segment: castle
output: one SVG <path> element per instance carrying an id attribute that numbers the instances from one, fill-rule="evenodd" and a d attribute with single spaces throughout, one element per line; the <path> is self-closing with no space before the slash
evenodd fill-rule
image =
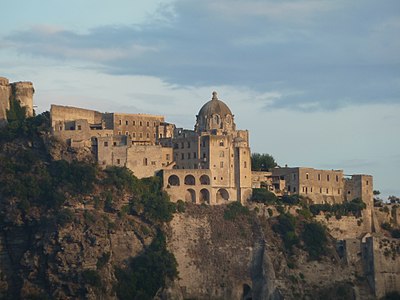
<path id="1" fill-rule="evenodd" d="M 339 240 L 339 246 L 348 264 L 362 264 L 369 283 L 378 298 L 391 291 L 398 291 L 400 286 L 399 261 L 386 254 L 399 245 L 396 239 L 381 238 L 379 234 L 382 221 L 399 223 L 400 212 L 393 207 L 388 212 L 373 207 L 373 178 L 369 175 L 345 175 L 342 170 L 323 170 L 301 167 L 276 167 L 268 171 L 251 171 L 251 151 L 249 145 L 249 131 L 237 130 L 233 113 L 225 103 L 219 99 L 217 93 L 213 92 L 211 99 L 202 106 L 197 115 L 194 130 L 178 128 L 173 124 L 166 122 L 164 116 L 144 114 L 104 113 L 92 110 L 58 105 L 51 105 L 50 113 L 52 134 L 72 148 L 89 149 L 96 159 L 100 167 L 115 166 L 126 166 L 139 178 L 161 174 L 163 178 L 163 188 L 174 202 L 181 200 L 193 203 L 215 205 L 239 201 L 244 204 L 249 200 L 254 188 L 265 188 L 278 196 L 291 195 L 302 195 L 308 202 L 334 204 L 361 198 L 367 206 L 359 220 L 353 216 L 345 216 L 340 219 L 319 215 L 315 218 L 329 227 L 331 235 Z M 0 78 L 0 125 L 5 124 L 11 99 L 19 101 L 22 106 L 26 107 L 27 116 L 33 116 L 33 85 L 29 82 L 10 83 L 6 78 Z"/>
<path id="2" fill-rule="evenodd" d="M 168 193 L 172 201 L 182 200 L 196 203 L 221 204 L 239 200 L 243 205 L 251 196 L 253 188 L 265 188 L 279 196 L 298 194 L 304 196 L 314 203 L 340 203 L 361 197 L 368 207 L 373 207 L 373 178 L 369 175 L 360 175 L 344 176 L 342 170 L 318 170 L 311 168 L 301 168 L 278 167 L 266 172 L 251 171 L 251 153 L 249 145 L 249 132 L 245 130 L 237 130 L 234 117 L 229 107 L 213 91 L 211 100 L 202 106 L 197 115 L 194 130 L 178 128 L 173 124 L 166 122 L 164 116 L 145 114 L 106 113 L 74 107 L 51 105 L 51 123 L 53 135 L 74 148 L 86 148 L 91 150 L 100 166 L 126 166 L 139 178 L 152 176 L 161 171 L 163 176 L 164 188 Z M 27 108 L 27 116 L 33 116 L 33 86 L 31 82 L 21 82 L 9 84 L 8 79 L 0 78 L 0 122 L 6 122 L 6 111 L 9 107 L 9 99 L 15 99 Z"/>

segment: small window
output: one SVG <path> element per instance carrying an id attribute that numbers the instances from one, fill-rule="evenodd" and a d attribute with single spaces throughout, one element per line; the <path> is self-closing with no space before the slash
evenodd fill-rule
<path id="1" fill-rule="evenodd" d="M 136 121 L 132 121 L 132 125 L 135 126 L 136 126 Z"/>
<path id="2" fill-rule="evenodd" d="M 151 165 L 155 166 L 156 165 L 156 161 L 151 161 Z"/>
<path id="3" fill-rule="evenodd" d="M 116 160 L 118 165 L 120 164 L 120 159 L 118 159 Z"/>
<path id="4" fill-rule="evenodd" d="M 142 138 L 143 137 L 143 133 L 139 133 L 139 137 Z"/>
<path id="5" fill-rule="evenodd" d="M 147 138 L 150 138 L 150 136 L 148 132 L 146 135 Z"/>
<path id="6" fill-rule="evenodd" d="M 296 187 L 293 187 L 293 192 L 296 192 Z"/>
<path id="7" fill-rule="evenodd" d="M 148 160 L 149 159 L 145 158 L 143 160 L 143 165 L 146 166 L 148 165 Z"/>
<path id="8" fill-rule="evenodd" d="M 219 144 L 220 146 L 224 146 L 224 141 L 222 139 Z"/>
<path id="9" fill-rule="evenodd" d="M 224 157 L 224 151 L 220 151 L 219 156 L 220 157 Z"/>
<path id="10" fill-rule="evenodd" d="M 309 177 L 309 174 L 307 172 L 306 174 L 306 178 L 308 181 Z"/>
<path id="11" fill-rule="evenodd" d="M 142 126 L 142 121 L 141 122 L 140 120 L 139 125 Z"/>
<path id="12" fill-rule="evenodd" d="M 156 127 L 156 122 L 153 122 L 153 126 Z"/>
<path id="13" fill-rule="evenodd" d="M 223 168 L 224 167 L 224 163 L 222 162 L 220 162 L 220 168 Z"/>
<path id="14" fill-rule="evenodd" d="M 216 177 L 214 177 L 214 180 L 216 180 Z"/>
<path id="15" fill-rule="evenodd" d="M 351 194 L 351 191 L 348 191 L 347 194 Z"/>
<path id="16" fill-rule="evenodd" d="M 118 131 L 118 135 L 121 135 L 123 133 L 120 131 Z"/>
<path id="17" fill-rule="evenodd" d="M 190 159 L 191 159 L 191 153 L 187 153 L 187 158 Z"/>
<path id="18" fill-rule="evenodd" d="M 190 148 L 191 146 L 190 142 L 187 142 L 187 148 Z"/>
<path id="19" fill-rule="evenodd" d="M 196 159 L 197 157 L 197 156 L 196 152 L 193 152 L 193 158 Z"/>
<path id="20" fill-rule="evenodd" d="M 147 127 L 149 127 L 149 122 L 146 123 Z"/>
<path id="21" fill-rule="evenodd" d="M 318 174 L 318 179 L 320 182 L 321 178 L 321 174 Z"/>
<path id="22" fill-rule="evenodd" d="M 170 154 L 166 154 L 166 160 L 169 161 L 170 159 Z"/>
<path id="23" fill-rule="evenodd" d="M 108 147 L 108 142 L 106 142 L 108 141 L 104 142 L 104 147 Z"/>
<path id="24" fill-rule="evenodd" d="M 206 158 L 206 153 L 203 153 L 203 158 Z"/>
<path id="25" fill-rule="evenodd" d="M 340 196 L 340 189 L 338 189 L 338 193 Z"/>
<path id="26" fill-rule="evenodd" d="M 330 193 L 329 192 L 329 189 L 327 187 L 326 189 L 326 194 Z"/>
<path id="27" fill-rule="evenodd" d="M 181 153 L 181 158 L 183 161 L 184 157 L 184 153 Z"/>
<path id="28" fill-rule="evenodd" d="M 339 180 L 339 176 L 337 174 L 336 176 L 336 182 L 340 181 Z"/>
<path id="29" fill-rule="evenodd" d="M 122 120 L 119 120 L 119 125 L 122 125 Z"/>
<path id="30" fill-rule="evenodd" d="M 369 185 L 369 181 L 367 179 L 366 184 L 367 185 Z"/>
<path id="31" fill-rule="evenodd" d="M 327 181 L 330 181 L 330 175 L 327 175 Z"/>
<path id="32" fill-rule="evenodd" d="M 127 132 L 126 130 L 125 135 L 128 136 L 129 134 L 128 130 Z"/>
<path id="33" fill-rule="evenodd" d="M 113 145 L 116 146 L 118 144 L 115 142 L 113 142 Z"/>
<path id="34" fill-rule="evenodd" d="M 136 137 L 136 133 L 134 132 L 132 132 L 132 137 Z"/>
<path id="35" fill-rule="evenodd" d="M 247 168 L 247 163 L 248 162 L 244 161 L 244 168 Z"/>
<path id="36" fill-rule="evenodd" d="M 125 123 L 127 126 L 129 124 L 128 120 L 126 120 Z"/>
<path id="37" fill-rule="evenodd" d="M 78 130 L 81 130 L 81 125 L 78 125 Z"/>
<path id="38" fill-rule="evenodd" d="M 322 188 L 320 188 L 320 192 L 322 195 Z"/>
<path id="39" fill-rule="evenodd" d="M 223 180 L 223 177 L 220 177 L 221 180 Z"/>

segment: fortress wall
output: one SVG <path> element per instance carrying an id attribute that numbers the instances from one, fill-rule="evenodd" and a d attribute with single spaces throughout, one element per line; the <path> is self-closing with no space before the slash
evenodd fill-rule
<path id="1" fill-rule="evenodd" d="M 339 239 L 351 239 L 358 238 L 364 234 L 371 231 L 366 223 L 359 218 L 352 216 L 343 216 L 339 220 L 334 216 L 330 217 L 328 221 L 324 215 L 316 215 L 316 220 L 324 224 L 328 227 L 330 233 L 334 238 Z"/>
<path id="2" fill-rule="evenodd" d="M 56 121 L 64 121 L 82 119 L 86 119 L 89 124 L 100 124 L 102 121 L 102 113 L 92 110 L 85 109 L 73 107 L 56 105 L 51 105 L 51 110 L 50 110 L 53 129 Z"/>
<path id="3" fill-rule="evenodd" d="M 366 266 L 370 269 L 367 271 L 369 282 L 373 285 L 375 292 L 375 296 L 379 299 L 389 293 L 394 291 L 400 292 L 400 240 L 396 239 L 375 237 L 369 237 L 366 241 L 366 254 L 367 260 L 373 263 Z"/>

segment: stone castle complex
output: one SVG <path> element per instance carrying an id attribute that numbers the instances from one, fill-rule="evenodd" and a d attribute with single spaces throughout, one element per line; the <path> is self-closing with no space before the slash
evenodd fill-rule
<path id="1" fill-rule="evenodd" d="M 338 228 L 337 239 L 344 239 L 344 246 L 349 253 L 358 252 L 350 249 L 354 244 L 354 239 L 363 237 L 366 269 L 370 270 L 369 278 L 377 296 L 382 296 L 386 291 L 400 291 L 400 266 L 399 262 L 383 266 L 385 258 L 378 247 L 380 240 L 366 235 L 378 231 L 379 225 L 374 217 L 373 192 L 373 179 L 371 175 L 344 175 L 343 170 L 322 170 L 300 167 L 277 167 L 267 171 L 251 171 L 251 151 L 249 145 L 249 131 L 237 129 L 234 115 L 227 105 L 219 99 L 217 93 L 213 91 L 212 98 L 201 107 L 197 115 L 194 130 L 178 128 L 173 124 L 166 122 L 164 116 L 144 114 L 110 113 L 102 113 L 97 111 L 67 106 L 51 105 L 50 115 L 53 135 L 71 147 L 90 149 L 101 167 L 114 166 L 126 166 L 137 178 L 149 177 L 159 173 L 162 177 L 164 189 L 174 202 L 181 200 L 198 204 L 218 205 L 238 201 L 245 205 L 250 198 L 253 188 L 265 188 L 279 196 L 300 194 L 311 203 L 321 204 L 326 203 L 335 204 L 359 198 L 363 200 L 367 207 L 363 212 L 361 227 L 356 220 L 332 220 L 327 223 Z M 0 77 L 0 123 L 6 123 L 6 111 L 9 107 L 9 99 L 14 98 L 27 108 L 27 115 L 33 115 L 33 85 L 29 82 L 9 83 L 7 79 Z M 349 255 L 349 260 L 362 258 Z"/>

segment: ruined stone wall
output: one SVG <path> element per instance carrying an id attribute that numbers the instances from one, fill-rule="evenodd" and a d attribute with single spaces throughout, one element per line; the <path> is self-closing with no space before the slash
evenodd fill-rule
<path id="1" fill-rule="evenodd" d="M 8 79 L 1 77 L 0 78 L 0 126 L 6 123 L 7 115 L 6 117 L 6 112 L 9 108 L 10 91 Z"/>
<path id="2" fill-rule="evenodd" d="M 22 107 L 26 107 L 26 115 L 29 117 L 33 116 L 33 98 L 34 90 L 32 82 L 21 82 L 9 83 L 8 79 L 0 76 L 0 126 L 5 124 L 7 121 L 7 117 L 6 112 L 10 106 L 10 99 L 14 99 L 18 101 Z"/>

